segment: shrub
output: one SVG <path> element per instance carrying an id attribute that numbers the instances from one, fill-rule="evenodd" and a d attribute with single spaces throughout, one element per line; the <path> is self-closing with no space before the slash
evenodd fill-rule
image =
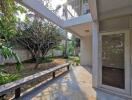
<path id="1" fill-rule="evenodd" d="M 19 75 L 15 74 L 9 74 L 1 72 L 0 73 L 0 85 L 8 83 L 16 80 L 19 79 Z"/>

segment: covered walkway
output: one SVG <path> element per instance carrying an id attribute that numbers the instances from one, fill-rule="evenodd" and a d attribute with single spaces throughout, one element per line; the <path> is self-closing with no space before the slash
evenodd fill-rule
<path id="1" fill-rule="evenodd" d="M 93 88 L 92 87 L 92 79 L 91 68 L 87 67 L 78 66 L 76 67 L 72 67 L 69 73 L 67 73 L 53 80 L 43 84 L 36 88 L 30 92 L 29 92 L 23 96 L 22 97 L 21 99 L 24 100 L 126 100 L 119 98 L 119 97 L 104 93 L 98 90 L 98 91 Z"/>

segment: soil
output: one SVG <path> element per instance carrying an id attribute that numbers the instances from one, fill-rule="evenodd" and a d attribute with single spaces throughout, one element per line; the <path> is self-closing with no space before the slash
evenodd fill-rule
<path id="1" fill-rule="evenodd" d="M 56 66 L 59 65 L 66 63 L 66 59 L 60 58 L 56 58 L 51 62 L 47 63 L 43 63 L 39 64 L 38 68 L 36 69 L 34 69 L 35 63 L 24 63 L 22 64 L 22 68 L 20 72 L 19 73 L 21 77 L 22 78 L 36 73 L 41 71 L 46 70 L 48 69 Z M 9 65 L 5 66 L 4 71 L 5 69 L 7 73 L 16 73 L 16 70 L 15 65 Z"/>

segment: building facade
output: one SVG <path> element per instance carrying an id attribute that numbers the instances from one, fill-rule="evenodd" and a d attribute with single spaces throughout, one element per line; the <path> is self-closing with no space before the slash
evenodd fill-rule
<path id="1" fill-rule="evenodd" d="M 72 8 L 75 12 L 75 18 L 73 17 L 69 19 L 64 20 L 59 18 L 59 17 L 54 14 L 44 6 L 41 4 L 43 3 L 38 0 L 22 0 L 18 2 L 20 3 L 31 9 L 37 13 L 41 16 L 51 21 L 62 28 L 74 34 L 80 38 L 81 40 L 81 48 L 80 52 L 81 65 L 85 66 L 90 67 L 92 68 L 93 86 L 95 88 L 97 88 L 107 92 L 108 93 L 119 96 L 126 99 L 127 100 L 132 99 L 132 45 L 132 1 L 130 0 L 117 0 L 113 1 L 109 0 L 85 0 L 83 1 L 87 3 L 80 3 L 80 0 L 68 0 L 67 4 L 71 6 L 70 8 Z M 85 6 L 88 5 L 87 7 Z"/>

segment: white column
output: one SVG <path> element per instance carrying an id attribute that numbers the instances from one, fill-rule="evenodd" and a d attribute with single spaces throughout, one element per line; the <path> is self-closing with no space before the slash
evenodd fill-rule
<path id="1" fill-rule="evenodd" d="M 130 31 L 130 54 L 131 56 L 130 60 L 131 58 L 130 65 L 130 75 L 131 73 L 130 77 L 131 77 L 130 79 L 131 83 L 130 82 L 131 86 L 131 96 L 132 96 L 132 33 L 131 35 L 132 31 L 131 29 Z"/>
<path id="2" fill-rule="evenodd" d="M 130 19 L 129 23 L 130 31 L 130 54 L 131 56 L 130 60 L 131 58 L 130 65 L 131 63 L 130 68 L 130 72 L 131 76 L 130 74 L 131 80 L 130 78 L 131 84 L 131 97 L 132 95 L 132 16 L 130 16 L 130 18 L 128 19 Z"/>
<path id="3" fill-rule="evenodd" d="M 83 37 L 81 38 L 81 42 L 80 55 L 80 63 L 82 66 L 86 66 L 91 67 L 92 65 L 92 37 L 93 36 L 89 35 L 85 37 Z"/>
<path id="4" fill-rule="evenodd" d="M 98 87 L 99 83 L 99 80 L 102 79 L 98 76 L 100 76 L 99 72 L 101 67 L 100 68 L 101 64 L 101 40 L 99 32 L 98 23 L 99 22 L 93 22 L 91 32 L 92 30 L 92 51 L 93 49 L 92 58 L 92 67 L 93 81 L 93 87 Z"/>

